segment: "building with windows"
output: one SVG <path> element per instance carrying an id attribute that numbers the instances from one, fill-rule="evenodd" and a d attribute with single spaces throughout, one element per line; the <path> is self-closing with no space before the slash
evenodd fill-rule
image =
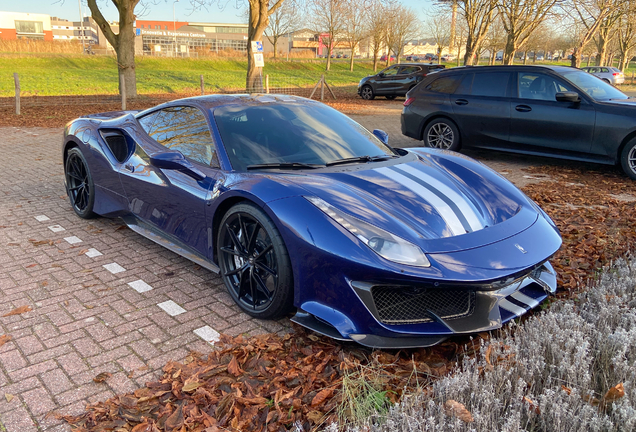
<path id="1" fill-rule="evenodd" d="M 43 14 L 12 12 L 0 12 L 0 39 L 5 39 L 12 40 L 26 38 L 26 39 L 47 40 L 53 40 L 53 36 L 51 24 L 51 19 L 49 15 Z"/>
<path id="2" fill-rule="evenodd" d="M 136 20 L 136 34 L 141 41 L 141 54 L 148 55 L 175 56 L 189 56 L 196 53 L 220 52 L 226 50 L 247 51 L 247 40 L 248 28 L 247 24 L 231 24 L 184 22 Z"/>
<path id="3" fill-rule="evenodd" d="M 79 40 L 80 42 L 84 42 L 90 45 L 100 45 L 100 35 L 102 40 L 105 38 L 101 35 L 101 31 L 94 20 L 90 17 L 84 17 L 82 21 L 75 21 L 75 22 L 60 18 L 54 17 L 50 18 L 53 37 L 53 40 Z"/>

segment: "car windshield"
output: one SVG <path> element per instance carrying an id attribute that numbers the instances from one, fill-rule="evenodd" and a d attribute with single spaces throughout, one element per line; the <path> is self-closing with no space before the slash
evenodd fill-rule
<path id="1" fill-rule="evenodd" d="M 267 105 L 228 105 L 214 109 L 213 115 L 233 169 L 243 171 L 250 165 L 267 164 L 306 164 L 325 165 L 336 160 L 380 156 L 395 156 L 395 152 L 363 127 L 346 116 L 327 106 L 315 103 L 303 104 L 273 102 Z"/>
<path id="2" fill-rule="evenodd" d="M 596 77 L 584 71 L 578 70 L 571 70 L 573 71 L 560 72 L 560 74 L 586 92 L 589 96 L 598 101 L 629 99 L 629 97 L 611 85 Z"/>

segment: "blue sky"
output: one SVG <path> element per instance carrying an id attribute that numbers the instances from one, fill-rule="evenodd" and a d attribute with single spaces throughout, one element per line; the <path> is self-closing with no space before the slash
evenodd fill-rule
<path id="1" fill-rule="evenodd" d="M 209 6 L 207 11 L 203 10 L 192 13 L 189 0 L 180 0 L 175 6 L 176 21 L 235 23 L 243 21 L 242 10 L 248 2 L 241 0 L 220 0 Z M 49 0 L 22 0 L 18 2 L 10 2 L 3 0 L 0 4 L 0 10 L 12 12 L 42 13 L 70 20 L 77 20 L 79 16 L 79 6 L 77 0 L 65 0 L 61 1 Z M 143 16 L 138 16 L 139 19 L 166 20 L 170 21 L 173 17 L 173 0 L 156 0 L 158 4 L 151 6 Z M 118 15 L 116 9 L 109 0 L 96 0 L 107 20 L 118 20 Z M 424 6 L 431 6 L 432 0 L 402 0 L 403 4 L 412 8 L 424 19 Z M 90 12 L 84 0 L 81 5 L 85 16 Z M 137 7 L 138 15 L 142 9 Z M 218 4 L 223 5 L 221 9 Z"/>

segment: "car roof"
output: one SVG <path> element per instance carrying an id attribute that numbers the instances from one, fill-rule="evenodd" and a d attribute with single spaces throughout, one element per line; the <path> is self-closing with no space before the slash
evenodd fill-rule
<path id="1" fill-rule="evenodd" d="M 208 109 L 231 104 L 258 106 L 270 105 L 273 103 L 282 103 L 287 102 L 298 103 L 307 105 L 314 104 L 319 104 L 319 102 L 309 99 L 297 96 L 280 94 L 264 94 L 256 93 L 254 94 L 219 94 L 200 96 L 178 99 L 155 106 L 138 114 L 138 116 L 142 116 L 146 113 L 153 110 L 172 106 L 176 106 L 181 104 L 194 105 L 204 109 Z"/>
<path id="2" fill-rule="evenodd" d="M 560 73 L 579 69 L 570 66 L 550 65 L 494 65 L 490 66 L 461 66 L 450 68 L 446 68 L 443 72 L 447 74 L 456 71 L 463 71 L 471 69 L 482 71 L 484 70 L 497 71 L 509 71 L 511 70 L 516 71 L 520 70 L 525 71 L 551 70 Z"/>

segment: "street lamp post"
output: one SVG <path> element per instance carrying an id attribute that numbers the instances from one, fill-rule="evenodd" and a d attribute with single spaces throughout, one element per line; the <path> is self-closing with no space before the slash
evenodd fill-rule
<path id="1" fill-rule="evenodd" d="M 173 3 L 173 26 L 174 42 L 174 46 L 175 58 L 177 55 L 177 46 L 176 27 L 176 22 L 175 7 L 176 3 L 180 0 L 174 0 Z"/>

